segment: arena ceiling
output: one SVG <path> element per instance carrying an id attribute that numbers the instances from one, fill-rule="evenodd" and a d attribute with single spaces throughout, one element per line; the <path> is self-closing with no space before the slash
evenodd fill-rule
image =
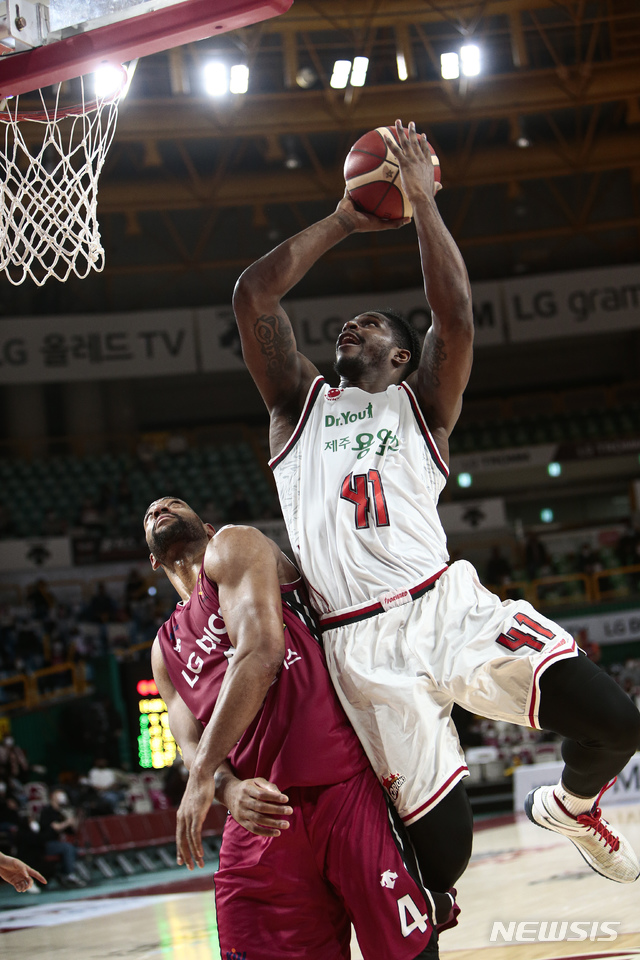
<path id="1" fill-rule="evenodd" d="M 4 315 L 146 309 L 228 303 L 236 277 L 246 265 L 285 237 L 330 212 L 343 192 L 342 163 L 351 143 L 365 130 L 403 118 L 427 133 L 441 160 L 445 188 L 439 197 L 440 211 L 465 255 L 472 281 L 640 261 L 640 4 L 633 0 L 297 0 L 288 13 L 278 19 L 141 60 L 120 114 L 116 137 L 100 181 L 99 214 L 107 264 L 104 273 L 83 281 L 14 287 L 2 280 L 2 311 Z M 397 231 L 352 237 L 331 252 L 296 292 L 307 296 L 396 289 L 421 283 L 413 226 Z M 200 68 L 212 55 L 249 64 L 250 85 L 248 94 L 212 99 L 203 94 Z M 483 68 L 479 77 L 444 81 L 440 75 L 440 54 L 468 42 L 481 47 Z M 334 60 L 367 55 L 369 68 L 365 87 L 334 90 L 328 84 Z M 397 53 L 403 53 L 409 78 L 398 79 Z"/>

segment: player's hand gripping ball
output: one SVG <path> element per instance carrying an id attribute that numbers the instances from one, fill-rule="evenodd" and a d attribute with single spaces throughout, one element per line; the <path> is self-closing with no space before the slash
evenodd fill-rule
<path id="1" fill-rule="evenodd" d="M 385 220 L 392 220 L 411 217 L 413 213 L 412 206 L 402 190 L 399 166 L 385 139 L 389 134 L 398 142 L 395 128 L 391 126 L 377 128 L 365 134 L 354 143 L 345 161 L 344 176 L 349 196 L 357 208 Z M 441 178 L 439 161 L 432 147 L 428 144 L 434 168 L 435 182 L 440 183 Z"/>

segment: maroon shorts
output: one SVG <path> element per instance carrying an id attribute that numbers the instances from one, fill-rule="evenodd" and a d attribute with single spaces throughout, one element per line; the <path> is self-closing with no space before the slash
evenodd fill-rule
<path id="1" fill-rule="evenodd" d="M 293 810 L 289 829 L 273 839 L 252 835 L 228 816 L 220 852 L 220 867 L 214 878 L 221 960 L 348 960 L 352 922 L 365 960 L 432 960 L 438 956 L 437 937 L 432 926 L 433 909 L 430 897 L 413 877 L 382 790 L 370 767 L 354 777 L 335 786 L 291 788 L 286 791 Z"/>

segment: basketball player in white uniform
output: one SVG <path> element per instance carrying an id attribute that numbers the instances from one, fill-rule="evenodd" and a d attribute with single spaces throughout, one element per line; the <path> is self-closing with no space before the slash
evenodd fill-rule
<path id="1" fill-rule="evenodd" d="M 368 310 L 345 324 L 337 342 L 338 388 L 330 387 L 298 349 L 281 300 L 325 252 L 352 233 L 402 227 L 359 212 L 345 195 L 332 215 L 292 237 L 247 269 L 236 285 L 234 304 L 245 360 L 271 414 L 271 460 L 289 536 L 323 629 L 326 655 L 335 687 L 374 768 L 405 821 L 431 890 L 447 890 L 465 869 L 471 852 L 472 816 L 462 781 L 468 772 L 450 715 L 453 702 L 484 716 L 557 732 L 563 737 L 564 769 L 560 783 L 538 789 L 527 798 L 526 811 L 535 823 L 570 837 L 592 868 L 619 883 L 636 880 L 640 867 L 632 847 L 600 815 L 599 796 L 640 745 L 640 713 L 613 680 L 580 654 L 571 636 L 524 601 L 501 601 L 481 585 L 472 566 L 463 560 L 449 566 L 447 548 L 436 505 L 448 475 L 448 438 L 458 418 L 472 363 L 473 324 L 469 283 L 462 257 L 437 211 L 432 165 L 426 141 L 410 124 L 408 136 L 397 121 L 398 144 L 388 141 L 399 163 L 403 188 L 413 207 L 425 287 L 433 318 L 421 354 L 415 330 L 392 311 Z"/>

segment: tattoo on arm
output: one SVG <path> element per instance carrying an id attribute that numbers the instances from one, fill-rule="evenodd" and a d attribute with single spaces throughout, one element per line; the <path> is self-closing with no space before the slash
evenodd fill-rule
<path id="1" fill-rule="evenodd" d="M 447 358 L 447 354 L 445 348 L 445 341 L 440 337 L 434 336 L 430 345 L 431 348 L 428 355 L 428 370 L 432 385 L 437 387 L 441 384 L 439 373 L 441 367 L 443 363 Z"/>
<path id="2" fill-rule="evenodd" d="M 295 347 L 295 343 L 293 335 L 288 323 L 282 321 L 282 317 L 263 315 L 256 320 L 254 327 L 254 335 L 260 345 L 261 351 L 266 359 L 266 373 L 272 379 L 278 379 L 286 368 L 292 364 Z"/>

